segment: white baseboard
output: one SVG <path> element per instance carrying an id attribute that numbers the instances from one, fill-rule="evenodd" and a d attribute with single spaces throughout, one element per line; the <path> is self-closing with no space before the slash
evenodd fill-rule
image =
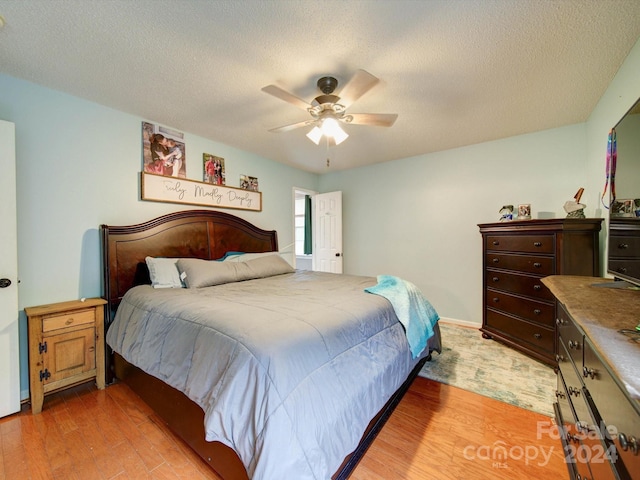
<path id="1" fill-rule="evenodd" d="M 479 328 L 483 325 L 482 324 L 466 320 L 455 319 L 453 318 L 441 317 L 439 321 L 443 323 L 455 324 L 458 325 L 471 328 Z"/>

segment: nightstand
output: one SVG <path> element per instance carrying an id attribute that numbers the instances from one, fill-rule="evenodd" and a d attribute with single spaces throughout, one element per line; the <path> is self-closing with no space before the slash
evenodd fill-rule
<path id="1" fill-rule="evenodd" d="M 105 388 L 104 311 L 106 301 L 100 298 L 92 298 L 24 308 L 28 321 L 30 397 L 33 414 L 41 412 L 45 395 L 95 378 L 98 389 Z"/>

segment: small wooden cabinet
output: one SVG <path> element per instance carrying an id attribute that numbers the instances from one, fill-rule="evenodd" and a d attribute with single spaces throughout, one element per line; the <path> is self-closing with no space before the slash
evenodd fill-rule
<path id="1" fill-rule="evenodd" d="M 556 311 L 556 299 L 540 280 L 547 275 L 576 275 L 599 276 L 599 235 L 602 219 L 563 219 L 539 219 L 479 224 L 483 240 L 483 324 L 481 330 L 485 338 L 494 338 L 539 360 L 551 365 L 556 365 L 555 356 L 557 352 L 555 325 Z"/>
<path id="2" fill-rule="evenodd" d="M 28 321 L 30 394 L 32 410 L 34 414 L 41 412 L 45 395 L 95 378 L 97 387 L 102 390 L 105 386 L 104 314 L 105 300 L 98 298 L 84 299 L 25 308 Z"/>

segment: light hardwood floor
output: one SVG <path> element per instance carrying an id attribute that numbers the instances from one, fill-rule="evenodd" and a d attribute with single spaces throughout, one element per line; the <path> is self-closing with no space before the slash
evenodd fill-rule
<path id="1" fill-rule="evenodd" d="M 552 424 L 547 417 L 462 390 L 418 377 L 372 445 L 350 478 L 354 480 L 429 479 L 566 479 L 568 475 L 563 459 L 560 441 L 546 433 Z M 32 415 L 27 404 L 21 413 L 0 420 L 0 480 L 53 479 L 68 480 L 119 479 L 220 479 L 192 451 L 171 433 L 140 399 L 123 384 L 116 384 L 99 391 L 89 383 L 46 397 L 42 414 Z"/>

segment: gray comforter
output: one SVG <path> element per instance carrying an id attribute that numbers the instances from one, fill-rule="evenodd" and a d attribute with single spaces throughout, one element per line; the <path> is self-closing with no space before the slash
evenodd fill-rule
<path id="1" fill-rule="evenodd" d="M 429 347 L 416 359 L 412 359 L 405 334 L 388 300 L 380 296 L 364 293 L 363 289 L 376 284 L 376 278 L 298 271 L 290 274 L 196 289 L 154 289 L 149 286 L 134 287 L 125 295 L 107 335 L 107 343 L 128 361 L 183 392 L 204 409 L 206 440 L 223 442 L 235 450 L 253 479 L 328 479 L 357 445 L 369 422 L 404 381 L 419 359 L 429 353 Z M 429 342 L 430 349 L 441 350 L 438 328 Z"/>

